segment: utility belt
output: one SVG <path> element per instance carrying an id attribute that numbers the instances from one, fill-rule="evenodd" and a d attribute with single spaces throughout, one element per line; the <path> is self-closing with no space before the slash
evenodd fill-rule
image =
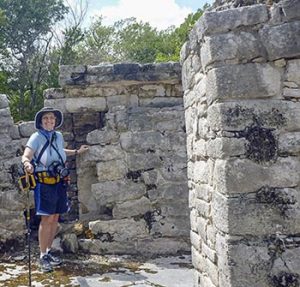
<path id="1" fill-rule="evenodd" d="M 61 180 L 60 176 L 59 175 L 55 176 L 51 175 L 46 171 L 42 171 L 44 172 L 37 172 L 35 173 L 36 177 L 36 180 L 40 183 L 48 184 L 52 185 L 60 182 Z"/>

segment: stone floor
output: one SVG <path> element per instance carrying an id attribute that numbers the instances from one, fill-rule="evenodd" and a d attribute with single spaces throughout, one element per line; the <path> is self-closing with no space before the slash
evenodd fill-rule
<path id="1" fill-rule="evenodd" d="M 38 254 L 37 246 L 32 246 L 32 273 L 31 271 L 32 286 L 37 287 L 78 287 L 130 287 L 128 286 L 143 287 L 151 286 L 160 287 L 192 287 L 193 276 L 193 272 L 190 255 L 185 255 L 169 257 L 161 257 L 145 261 L 140 258 L 135 258 L 127 256 L 102 256 L 78 254 L 74 255 L 63 255 L 64 261 L 63 265 L 56 268 L 52 273 L 42 273 L 38 270 L 36 254 Z M 0 287 L 21 287 L 29 286 L 28 281 L 28 261 L 26 255 L 26 250 L 11 254 L 5 254 L 0 257 Z"/>

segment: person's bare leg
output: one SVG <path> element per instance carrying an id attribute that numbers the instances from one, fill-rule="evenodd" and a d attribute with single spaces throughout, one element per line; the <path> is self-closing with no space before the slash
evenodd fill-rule
<path id="1" fill-rule="evenodd" d="M 48 246 L 49 244 L 49 238 L 52 238 L 52 226 L 51 222 L 53 221 L 53 215 L 47 216 L 42 215 L 41 217 L 41 221 L 39 227 L 39 240 L 40 252 L 43 254 L 45 254 Z"/>
<path id="2" fill-rule="evenodd" d="M 55 214 L 51 216 L 51 235 L 50 233 L 49 238 L 46 249 L 50 250 L 52 246 L 52 244 L 57 233 L 58 224 L 59 214 Z"/>

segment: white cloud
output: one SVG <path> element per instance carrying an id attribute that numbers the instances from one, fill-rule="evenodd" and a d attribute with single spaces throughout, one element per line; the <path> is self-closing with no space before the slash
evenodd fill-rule
<path id="1" fill-rule="evenodd" d="M 99 10 L 91 12 L 92 17 L 103 16 L 103 25 L 111 25 L 115 22 L 122 19 L 133 17 L 137 18 L 138 21 L 149 22 L 151 26 L 155 27 L 159 29 L 165 29 L 172 25 L 179 26 L 184 20 L 187 15 L 193 11 L 189 8 L 181 7 L 175 3 L 175 0 L 120 0 L 116 6 L 106 6 Z"/>

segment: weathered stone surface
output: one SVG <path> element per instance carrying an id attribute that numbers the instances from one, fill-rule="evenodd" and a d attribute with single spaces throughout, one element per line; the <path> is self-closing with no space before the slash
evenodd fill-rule
<path id="1" fill-rule="evenodd" d="M 106 234 L 108 234 L 111 241 L 122 242 L 126 242 L 133 239 L 142 238 L 148 235 L 148 230 L 147 232 L 146 224 L 144 220 L 135 221 L 134 219 L 121 219 L 119 220 L 113 220 L 105 221 L 101 220 L 93 221 L 89 223 L 89 227 L 91 231 L 94 235 L 98 236 L 99 239 Z"/>
<path id="2" fill-rule="evenodd" d="M 45 90 L 43 94 L 44 98 L 47 99 L 58 99 L 65 98 L 65 91 L 63 89 L 59 88 L 50 88 L 46 90 Z"/>
<path id="3" fill-rule="evenodd" d="M 210 124 L 210 128 L 214 130 L 224 130 L 235 131 L 244 130 L 248 127 L 257 125 L 260 126 L 272 128 L 277 128 L 281 129 L 284 128 L 288 131 L 297 130 L 300 124 L 299 111 L 300 107 L 299 103 L 288 102 L 284 101 L 273 100 L 271 101 L 240 101 L 237 103 L 232 102 L 216 104 L 209 107 L 208 112 L 208 121 Z"/>
<path id="4" fill-rule="evenodd" d="M 294 132 L 296 133 L 289 133 L 283 134 L 279 136 L 278 145 L 279 152 L 285 155 L 287 154 L 292 155 L 296 155 L 300 153 L 300 133 L 298 132 Z"/>
<path id="5" fill-rule="evenodd" d="M 299 160 L 292 157 L 285 158 L 279 158 L 275 163 L 266 165 L 264 166 L 247 159 L 217 160 L 215 165 L 214 176 L 215 180 L 214 182 L 216 190 L 221 193 L 226 194 L 244 193 L 255 192 L 264 186 L 268 186 L 281 188 L 297 186 L 300 176 L 296 173 L 292 173 L 289 171 L 298 170 L 300 164 Z"/>
<path id="6" fill-rule="evenodd" d="M 128 95 L 124 94 L 125 95 L 115 95 L 107 97 L 107 106 L 109 110 L 112 107 L 120 105 L 122 106 L 131 107 L 137 107 L 138 105 L 139 99 L 137 95 L 131 95 L 133 94 Z"/>
<path id="7" fill-rule="evenodd" d="M 220 61 L 223 65 L 227 62 L 224 61 L 231 61 L 235 63 L 239 63 L 243 61 L 249 61 L 255 58 L 260 57 L 265 57 L 265 53 L 264 48 L 258 38 L 258 36 L 253 33 L 250 33 L 241 31 L 237 33 L 231 33 L 216 35 L 209 37 L 204 37 L 204 42 L 201 47 L 201 61 L 204 68 L 210 65 L 216 64 Z"/>
<path id="8" fill-rule="evenodd" d="M 206 12 L 199 20 L 199 25 L 196 27 L 200 30 L 197 32 L 199 41 L 203 35 L 208 35 L 220 33 L 228 32 L 239 27 L 255 25 L 257 24 L 266 22 L 268 19 L 268 11 L 266 5 L 257 5 L 253 6 L 227 10 L 218 12 Z"/>
<path id="9" fill-rule="evenodd" d="M 9 102 L 6 95 L 4 94 L 0 94 L 0 109 L 7 108 L 9 106 Z"/>
<path id="10" fill-rule="evenodd" d="M 116 131 L 105 129 L 103 130 L 94 130 L 87 135 L 87 142 L 90 144 L 98 144 L 102 145 L 113 144 L 117 143 L 119 139 L 119 135 Z"/>
<path id="11" fill-rule="evenodd" d="M 275 234 L 279 228 L 281 232 L 288 234 L 297 234 L 300 228 L 299 211 L 298 212 L 300 198 L 297 190 L 289 188 L 275 188 L 266 186 L 257 191 L 255 194 L 249 194 L 245 196 L 243 204 L 241 204 L 241 198 L 227 198 L 219 194 L 215 194 L 214 199 L 214 217 L 215 223 L 218 229 L 233 235 L 246 235 L 252 232 L 257 236 L 266 236 L 269 234 Z"/>
<path id="12" fill-rule="evenodd" d="M 294 89 L 284 88 L 283 91 L 283 96 L 286 98 L 294 98 L 299 99 L 300 97 L 300 89 Z"/>
<path id="13" fill-rule="evenodd" d="M 267 51 L 269 60 L 273 60 L 285 57 L 291 58 L 296 57 L 300 55 L 300 38 L 298 37 L 300 34 L 300 21 L 294 21 L 296 22 L 286 23 L 282 24 L 282 25 L 266 27 L 260 31 L 261 40 Z"/>
<path id="14" fill-rule="evenodd" d="M 300 86 L 300 77 L 299 73 L 300 67 L 300 60 L 298 59 L 294 59 L 296 60 L 289 60 L 287 65 L 286 76 L 286 80 L 295 83 L 299 88 Z"/>
<path id="15" fill-rule="evenodd" d="M 141 197 L 145 194 L 145 189 L 144 185 L 130 181 L 120 180 L 116 180 L 118 181 L 114 181 L 108 182 L 108 181 L 92 184 L 91 189 L 92 193 L 98 202 L 102 205 L 111 205 L 114 203 L 119 203 L 124 202 L 128 200 L 132 200 L 137 199 Z"/>
<path id="16" fill-rule="evenodd" d="M 68 253 L 68 252 L 76 254 L 78 252 L 78 248 L 79 248 L 78 242 L 76 234 L 72 233 L 70 234 L 64 234 L 61 242 L 63 250 Z"/>
<path id="17" fill-rule="evenodd" d="M 247 64 L 243 65 L 230 65 L 213 69 L 208 72 L 207 89 L 209 97 L 209 103 L 217 99 L 241 99 L 266 98 L 280 94 L 280 82 L 281 76 L 278 70 L 267 64 Z"/>
<path id="18" fill-rule="evenodd" d="M 169 62 L 170 63 L 148 64 L 141 65 L 134 63 L 124 63 L 109 65 L 101 65 L 97 67 L 75 66 L 60 66 L 60 75 L 59 82 L 62 87 L 69 85 L 70 86 L 75 86 L 80 85 L 84 86 L 89 85 L 98 85 L 102 86 L 114 82 L 120 82 L 125 85 L 134 84 L 138 82 L 160 82 L 171 83 L 178 82 L 181 76 L 181 69 L 179 63 L 175 63 Z"/>
<path id="19" fill-rule="evenodd" d="M 35 126 L 34 125 L 34 121 L 29 121 L 31 122 L 25 122 L 18 124 L 19 132 L 22 138 L 23 137 L 29 137 L 35 132 L 36 132 Z"/>
<path id="20" fill-rule="evenodd" d="M 126 151 L 134 150 L 137 151 L 154 151 L 158 148 L 163 150 L 167 150 L 169 145 L 169 139 L 163 135 L 161 134 L 163 133 L 152 131 L 154 132 L 150 131 L 148 132 L 132 133 L 130 132 L 122 133 L 120 137 L 120 143 L 122 148 Z"/>
<path id="21" fill-rule="evenodd" d="M 120 147 L 120 145 L 116 144 L 118 145 L 112 145 L 102 146 L 94 145 L 89 148 L 89 152 L 87 153 L 82 155 L 83 164 L 84 163 L 89 164 L 89 162 L 94 161 L 109 161 L 118 159 L 122 159 L 126 158 L 124 153 Z"/>
<path id="22" fill-rule="evenodd" d="M 98 181 L 100 182 L 107 181 L 111 181 L 121 179 L 126 177 L 126 174 L 128 170 L 124 161 L 125 160 L 110 160 L 112 161 L 98 162 L 97 165 L 97 171 Z"/>
<path id="23" fill-rule="evenodd" d="M 117 219 L 126 218 L 143 215 L 147 212 L 151 211 L 151 204 L 149 199 L 143 196 L 139 199 L 126 202 L 120 204 L 116 204 L 113 209 L 113 217 Z"/>

